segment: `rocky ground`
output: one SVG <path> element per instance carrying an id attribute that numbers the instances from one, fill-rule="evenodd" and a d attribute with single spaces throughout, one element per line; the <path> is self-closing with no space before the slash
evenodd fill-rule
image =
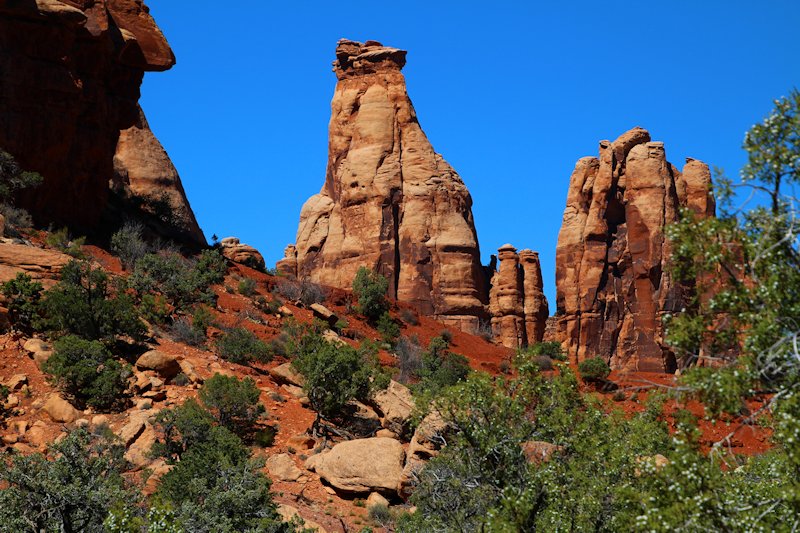
<path id="1" fill-rule="evenodd" d="M 398 437 L 410 414 L 414 403 L 406 387 L 394 381 L 388 390 L 378 395 L 371 405 L 358 405 L 356 415 L 364 429 L 355 441 L 314 439 L 307 433 L 315 418 L 302 391 L 302 378 L 291 371 L 287 359 L 279 357 L 265 365 L 240 366 L 223 360 L 210 349 L 195 348 L 170 339 L 167 333 L 153 329 L 148 351 L 136 361 L 128 410 L 110 415 L 77 410 L 59 396 L 38 367 L 50 354 L 48 342 L 11 333 L 0 334 L 0 382 L 12 389 L 7 406 L 15 409 L 2 432 L 2 445 L 25 454 L 43 450 L 49 442 L 61 438 L 69 428 L 80 426 L 107 426 L 126 444 L 132 479 L 145 483 L 145 492 L 154 490 L 158 476 L 169 468 L 162 460 L 152 461 L 146 454 L 156 437 L 152 422 L 156 413 L 196 395 L 203 380 L 217 373 L 252 377 L 262 392 L 260 399 L 269 414 L 265 422 L 278 430 L 272 447 L 255 449 L 254 453 L 265 458 L 276 499 L 285 514 L 299 513 L 307 522 L 328 531 L 356 531 L 366 525 L 382 530 L 368 518 L 368 507 L 378 501 L 405 508 L 405 480 L 436 450 L 427 437 L 439 421 L 427 419 L 412 436 Z M 359 338 L 380 339 L 377 332 L 352 312 L 350 292 L 331 289 L 322 308 L 308 309 L 295 302 L 286 302 L 275 315 L 263 312 L 253 303 L 260 295 L 269 300 L 279 278 L 233 262 L 224 283 L 213 288 L 219 299 L 213 315 L 220 326 L 242 325 L 264 340 L 276 339 L 288 317 L 307 323 L 328 310 L 349 323 L 342 336 L 330 332 L 331 341 L 355 344 Z M 0 243 L 0 273 L 5 281 L 20 271 L 28 272 L 50 284 L 68 257 L 42 246 L 44 234 L 34 234 L 29 245 Z M 598 392 L 587 386 L 586 394 L 599 394 L 611 409 L 620 408 L 629 413 L 643 409 L 648 389 L 674 385 L 674 375 L 614 372 L 610 379 L 621 387 L 615 392 Z M 474 369 L 496 374 L 506 369 L 512 350 L 452 328 L 451 351 L 466 356 Z M 753 454 L 769 448 L 768 435 L 763 428 L 741 425 L 741 420 L 732 420 L 730 425 L 702 423 L 705 441 L 710 444 L 731 433 L 729 443 L 736 453 Z M 402 335 L 416 335 L 423 346 L 445 329 L 441 323 L 419 315 L 410 325 L 400 318 L 409 312 L 395 306 L 391 314 L 402 323 Z M 124 274 L 118 259 L 98 247 L 84 246 L 83 251 L 112 274 Z M 245 297 L 234 289 L 244 277 L 256 281 L 256 293 Z M 387 366 L 396 365 L 395 357 L 387 351 L 380 351 L 380 361 Z M 170 381 L 179 371 L 189 378 L 184 386 Z M 211 328 L 209 346 L 222 330 Z M 702 414 L 702 405 L 689 405 L 698 414 Z"/>

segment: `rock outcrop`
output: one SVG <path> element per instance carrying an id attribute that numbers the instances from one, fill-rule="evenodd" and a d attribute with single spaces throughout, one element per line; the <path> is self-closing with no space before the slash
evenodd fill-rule
<path id="1" fill-rule="evenodd" d="M 362 43 L 342 39 L 337 46 L 334 68 L 338 81 L 332 103 L 332 115 L 329 127 L 329 156 L 325 183 L 320 193 L 311 197 L 302 207 L 295 251 L 288 247 L 289 256 L 281 262 L 280 271 L 288 271 L 296 261 L 296 276 L 338 288 L 349 288 L 359 267 L 364 266 L 378 271 L 390 280 L 390 296 L 413 305 L 420 312 L 462 329 L 474 330 L 485 313 L 488 295 L 471 208 L 471 196 L 458 174 L 433 148 L 421 128 L 409 97 L 401 70 L 405 64 L 406 52 L 371 41 Z"/>
<path id="2" fill-rule="evenodd" d="M 114 156 L 114 178 L 112 182 L 112 190 L 118 197 L 137 204 L 148 216 L 146 220 L 158 234 L 184 242 L 205 244 L 205 238 L 190 206 L 177 170 L 163 147 L 151 130 L 143 111 L 139 107 L 139 114 L 136 122 L 131 127 L 121 131 Z"/>
<path id="3" fill-rule="evenodd" d="M 682 174 L 667 161 L 663 143 L 651 142 L 649 133 L 641 128 L 633 128 L 613 142 L 600 141 L 600 158 L 588 157 L 579 160 L 571 176 L 567 203 L 558 240 L 556 259 L 557 307 L 559 333 L 571 358 L 577 361 L 596 356 L 606 359 L 613 368 L 647 371 L 673 371 L 676 360 L 664 342 L 663 315 L 682 310 L 684 299 L 681 287 L 673 281 L 669 271 L 670 244 L 665 238 L 665 226 L 679 219 L 681 207 L 687 207 L 704 216 L 715 215 L 715 203 L 710 191 L 711 176 L 706 164 L 689 158 Z"/>
<path id="4" fill-rule="evenodd" d="M 138 106 L 139 90 L 145 71 L 165 71 L 176 63 L 171 48 L 141 0 L 38 0 L 34 1 L 0 1 L 0 110 L 0 147 L 13 155 L 24 169 L 40 172 L 45 182 L 33 191 L 26 192 L 18 199 L 40 222 L 68 225 L 82 233 L 114 231 L 106 224 L 142 214 L 141 205 L 131 205 L 130 197 L 115 202 L 121 183 L 133 193 L 145 191 L 158 193 L 158 201 L 164 194 L 179 217 L 172 229 L 189 242 L 205 244 L 184 195 L 175 169 L 147 126 Z M 117 184 L 112 195 L 109 182 Z M 130 213 L 120 213 L 121 208 L 130 209 Z"/>
<path id="5" fill-rule="evenodd" d="M 538 254 L 528 249 L 518 251 L 510 243 L 498 248 L 499 268 L 492 278 L 489 310 L 491 315 L 492 332 L 495 339 L 505 346 L 512 348 L 522 347 L 542 341 L 549 312 L 549 306 L 543 291 L 543 282 Z"/>
<path id="6" fill-rule="evenodd" d="M 261 253 L 255 248 L 246 244 L 241 243 L 239 239 L 235 237 L 228 237 L 221 240 L 219 244 L 223 255 L 230 260 L 261 271 L 265 271 L 265 262 Z"/>

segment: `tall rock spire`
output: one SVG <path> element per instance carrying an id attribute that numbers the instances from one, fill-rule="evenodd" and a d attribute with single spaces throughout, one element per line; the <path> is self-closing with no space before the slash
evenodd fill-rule
<path id="1" fill-rule="evenodd" d="M 390 280 L 390 296 L 414 305 L 420 312 L 465 330 L 475 330 L 485 314 L 488 295 L 471 208 L 473 200 L 459 175 L 433 148 L 421 128 L 409 97 L 401 70 L 405 64 L 406 52 L 371 40 L 364 43 L 340 39 L 333 68 L 338 80 L 331 106 L 328 162 L 325 183 L 320 193 L 311 197 L 302 208 L 295 250 L 289 249 L 290 256 L 279 265 L 282 270 L 291 269 L 295 260 L 297 276 L 335 287 L 349 288 L 359 267 L 364 266 L 378 271 Z"/>
<path id="2" fill-rule="evenodd" d="M 688 159 L 683 174 L 667 161 L 663 142 L 651 142 L 649 133 L 641 128 L 633 128 L 613 142 L 601 141 L 599 158 L 588 157 L 578 160 L 572 175 L 556 252 L 557 313 L 560 334 L 572 359 L 578 361 L 595 356 L 603 357 L 615 368 L 649 371 L 670 371 L 675 369 L 675 360 L 664 340 L 663 315 L 680 311 L 684 304 L 682 289 L 672 278 L 669 270 L 670 244 L 665 237 L 665 226 L 679 219 L 681 207 L 687 207 L 702 215 L 715 216 L 714 200 L 710 191 L 711 179 L 708 166 L 699 161 Z"/>

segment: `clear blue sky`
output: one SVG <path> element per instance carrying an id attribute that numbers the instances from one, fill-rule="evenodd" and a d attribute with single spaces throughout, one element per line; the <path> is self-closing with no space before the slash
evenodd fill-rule
<path id="1" fill-rule="evenodd" d="M 148 0 L 151 11 L 173 47 L 178 63 L 170 72 L 146 74 L 142 103 L 151 125 L 178 168 L 192 206 L 207 237 L 235 235 L 260 249 L 270 265 L 280 258 L 285 244 L 294 242 L 300 208 L 324 184 L 330 104 L 336 80 L 330 68 L 338 38 L 372 39 L 410 51 L 404 74 L 422 126 L 434 146 L 460 174 L 473 195 L 474 212 L 484 263 L 504 242 L 540 251 L 551 312 L 555 309 L 554 263 L 555 249 L 571 171 L 578 157 L 597 154 L 597 144 L 639 124 L 665 143 L 668 159 L 682 169 L 687 155 L 736 173 L 745 159 L 740 147 L 745 131 L 770 111 L 773 99 L 800 85 L 800 4 L 797 0 L 625 2 L 510 2 L 434 1 L 376 2 L 240 2 Z"/>

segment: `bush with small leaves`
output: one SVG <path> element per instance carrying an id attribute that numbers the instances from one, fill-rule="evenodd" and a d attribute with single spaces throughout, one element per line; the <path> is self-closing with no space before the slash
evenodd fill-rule
<path id="1" fill-rule="evenodd" d="M 383 341 L 389 344 L 394 343 L 400 334 L 400 327 L 387 311 L 383 313 L 377 321 L 376 328 L 381 335 Z"/>
<path id="2" fill-rule="evenodd" d="M 41 309 L 44 316 L 43 327 L 58 336 L 70 334 L 93 340 L 101 340 L 107 343 L 113 342 L 117 337 L 126 335 L 136 340 L 141 339 L 146 331 L 131 297 L 119 288 L 113 294 L 110 287 L 108 275 L 100 268 L 95 268 L 88 262 L 73 260 L 62 268 L 60 283 L 46 293 L 41 303 Z"/>
<path id="3" fill-rule="evenodd" d="M 611 370 L 608 364 L 605 360 L 599 357 L 591 357 L 593 358 L 588 358 L 578 364 L 578 370 L 582 379 L 588 382 L 603 381 L 610 375 Z"/>
<path id="4" fill-rule="evenodd" d="M 150 248 L 143 238 L 143 234 L 144 228 L 140 223 L 128 222 L 122 226 L 122 228 L 112 235 L 110 243 L 111 249 L 119 258 L 124 269 L 130 271 L 135 267 L 137 261 L 143 257 L 149 252 Z"/>
<path id="5" fill-rule="evenodd" d="M 361 267 L 357 272 L 352 285 L 353 292 L 357 299 L 357 306 L 358 312 L 364 316 L 373 324 L 388 310 L 389 306 L 386 296 L 389 285 L 389 281 L 384 276 L 365 267 Z"/>
<path id="6" fill-rule="evenodd" d="M 468 361 L 464 356 L 450 352 L 448 341 L 442 336 L 432 338 L 427 351 L 422 354 L 422 363 L 418 373 L 420 380 L 415 389 L 422 393 L 435 396 L 445 389 L 462 381 L 469 375 L 471 371 Z"/>
<path id="7" fill-rule="evenodd" d="M 319 414 L 315 423 L 315 430 L 321 418 L 330 419 L 340 417 L 346 404 L 353 399 L 364 401 L 368 399 L 373 392 L 388 386 L 388 380 L 382 373 L 378 363 L 376 353 L 371 347 L 365 346 L 358 350 L 348 345 L 338 345 L 328 342 L 316 333 L 309 332 L 300 339 L 295 348 L 296 356 L 291 365 L 304 376 L 304 389 L 310 401 L 311 407 Z"/>
<path id="8" fill-rule="evenodd" d="M 407 308 L 400 309 L 400 318 L 404 323 L 408 325 L 413 326 L 419 325 L 419 320 L 418 316 L 416 312 L 412 310 Z"/>
<path id="9" fill-rule="evenodd" d="M 247 434 L 255 423 L 265 412 L 264 406 L 259 401 L 260 391 L 250 377 L 240 380 L 234 376 L 216 374 L 205 382 L 199 393 L 200 399 L 215 417 L 219 424 L 238 434 Z"/>
<path id="10" fill-rule="evenodd" d="M 200 347 L 204 345 L 206 341 L 206 337 L 205 332 L 195 327 L 191 320 L 185 317 L 183 317 L 174 321 L 170 332 L 173 340 L 189 345 L 189 346 Z"/>
<path id="11" fill-rule="evenodd" d="M 14 229 L 25 229 L 33 227 L 33 218 L 27 210 L 4 203 L 0 203 L 0 214 L 5 218 L 6 228 L 6 232 L 9 232 L 9 228 Z"/>
<path id="12" fill-rule="evenodd" d="M 388 527 L 393 522 L 393 518 L 389 508 L 386 504 L 377 504 L 369 507 L 368 511 L 368 515 L 371 520 L 382 527 Z"/>
<path id="13" fill-rule="evenodd" d="M 251 297 L 256 293 L 257 285 L 256 281 L 251 278 L 244 278 L 238 282 L 238 290 L 239 294 L 247 297 Z"/>
<path id="14" fill-rule="evenodd" d="M 399 338 L 394 348 L 394 352 L 398 359 L 399 374 L 397 378 L 400 383 L 409 383 L 410 381 L 419 377 L 419 372 L 422 366 L 422 355 L 423 351 L 416 336 L 410 337 L 403 336 Z"/>
<path id="15" fill-rule="evenodd" d="M 15 278 L 2 284 L 2 293 L 6 298 L 10 321 L 15 329 L 26 334 L 31 334 L 34 330 L 39 319 L 39 305 L 42 297 L 43 287 L 41 283 L 33 281 L 29 275 L 24 273 L 18 273 Z"/>
<path id="16" fill-rule="evenodd" d="M 68 229 L 65 227 L 47 235 L 45 241 L 47 245 L 57 249 L 63 253 L 71 256 L 75 258 L 86 258 L 81 248 L 85 243 L 85 237 L 72 238 L 69 233 Z"/>
<path id="17" fill-rule="evenodd" d="M 552 341 L 546 342 L 539 342 L 528 348 L 528 351 L 533 355 L 538 355 L 547 356 L 554 360 L 562 361 L 566 359 L 563 349 L 560 342 Z"/>
<path id="18" fill-rule="evenodd" d="M 128 367 L 118 362 L 101 342 L 88 340 L 72 335 L 66 335 L 55 342 L 53 355 L 44 363 L 43 370 L 50 375 L 54 384 L 81 407 L 88 405 L 98 410 L 109 410 L 123 406 L 124 395 L 131 373 Z"/>
<path id="19" fill-rule="evenodd" d="M 244 365 L 253 361 L 262 362 L 269 362 L 272 357 L 271 352 L 267 344 L 262 341 L 252 332 L 242 327 L 236 327 L 228 330 L 217 340 L 216 345 L 220 356 L 231 362 Z"/>
<path id="20" fill-rule="evenodd" d="M 19 454 L 0 461 L 0 481 L 4 488 L 0 492 L 0 530 L 10 532 L 39 531 L 100 533 L 104 531 L 103 523 L 110 511 L 136 503 L 138 496 L 127 489 L 122 475 L 125 470 L 124 447 L 89 434 L 86 430 L 78 429 L 69 433 L 64 439 L 51 444 L 47 454 L 36 453 L 28 455 Z"/>

